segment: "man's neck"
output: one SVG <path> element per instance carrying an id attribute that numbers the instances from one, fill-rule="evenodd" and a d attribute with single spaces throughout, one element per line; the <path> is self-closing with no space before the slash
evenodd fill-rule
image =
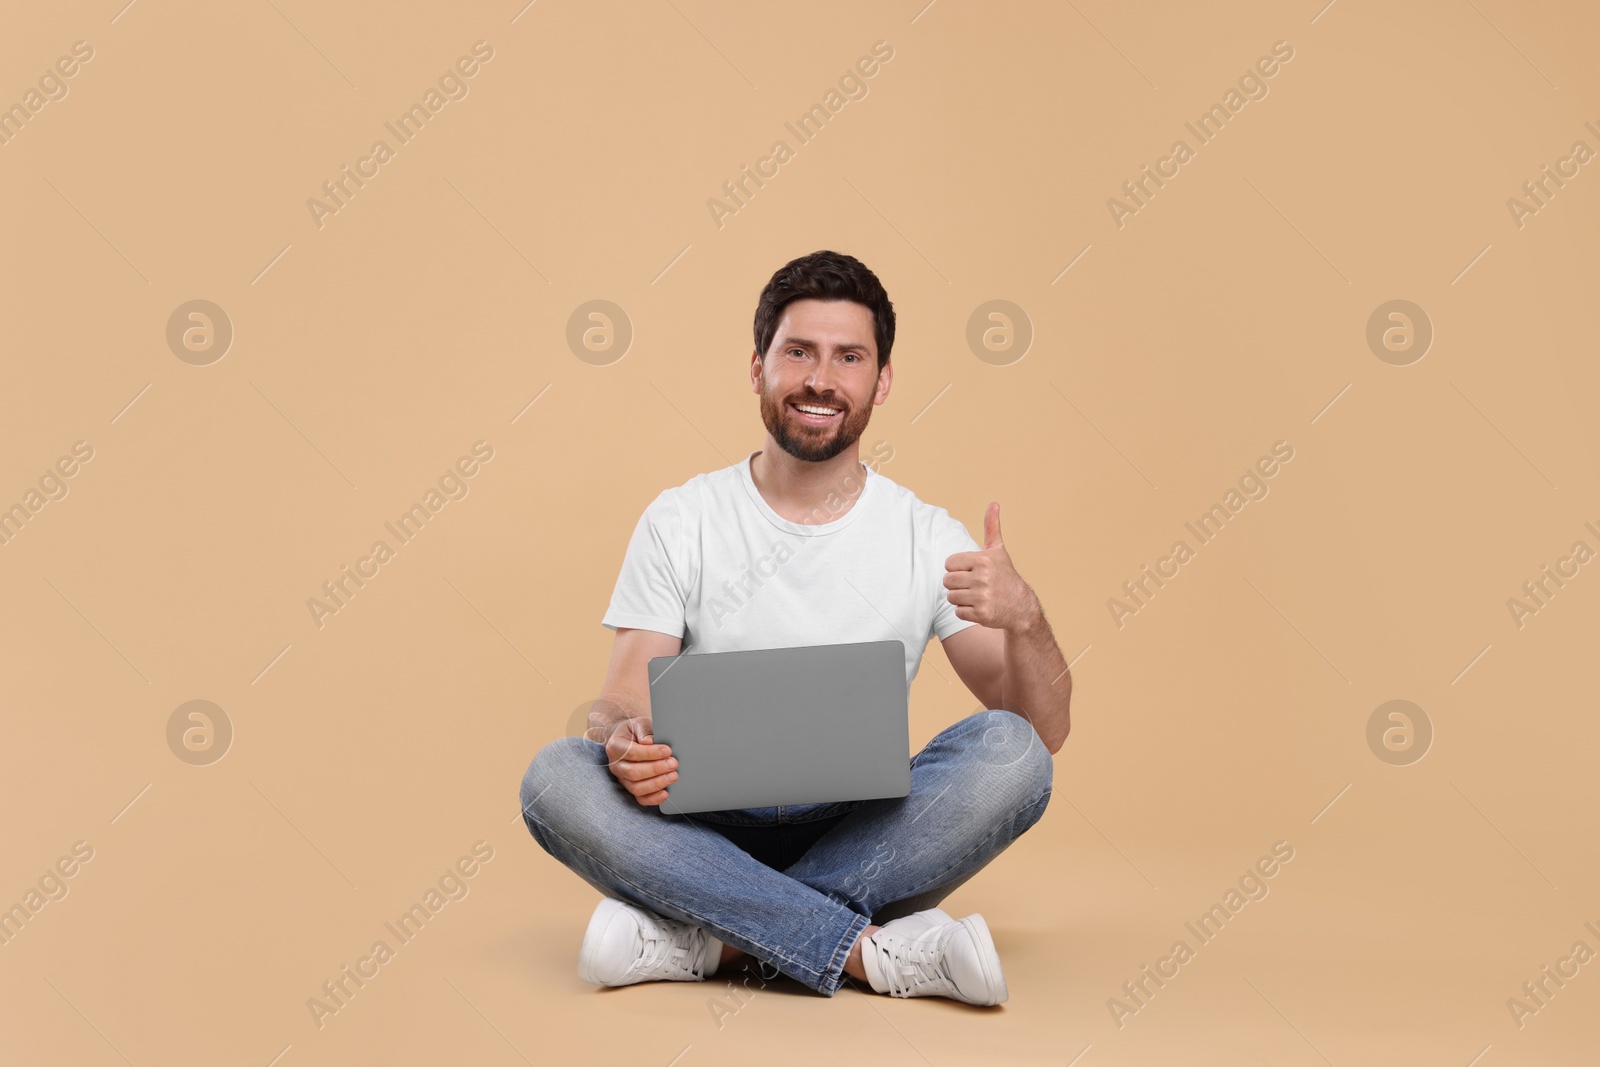
<path id="1" fill-rule="evenodd" d="M 767 446 L 749 459 L 752 480 L 768 505 L 782 518 L 805 525 L 819 525 L 840 519 L 854 506 L 864 488 L 867 475 L 859 460 L 859 444 L 855 443 L 832 459 L 820 462 L 810 462 L 797 459 L 775 445 L 769 436 Z"/>

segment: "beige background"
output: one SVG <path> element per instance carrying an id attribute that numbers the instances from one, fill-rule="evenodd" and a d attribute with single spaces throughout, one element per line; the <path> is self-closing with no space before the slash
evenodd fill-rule
<path id="1" fill-rule="evenodd" d="M 0 102 L 19 101 L 77 40 L 95 54 L 0 152 L 4 221 L 0 505 L 18 503 L 78 440 L 95 454 L 1 551 L 3 904 L 17 902 L 80 840 L 94 855 L 0 952 L 0 1022 L 7 1062 L 92 1064 L 629 1063 L 1475 1064 L 1594 1063 L 1600 963 L 1589 963 L 1519 1028 L 1506 1002 L 1581 942 L 1600 952 L 1593 681 L 1600 565 L 1589 564 L 1519 629 L 1506 602 L 1599 524 L 1593 162 L 1519 229 L 1506 202 L 1600 125 L 1591 5 L 1472 0 L 1190 4 L 805 4 L 759 10 L 695 1 L 385 6 L 102 0 L 13 7 L 0 40 Z M 1008 550 L 1043 600 L 1076 677 L 1075 723 L 1043 821 L 944 906 L 989 918 L 1012 994 L 998 1010 L 770 985 L 718 1026 L 711 985 L 583 986 L 574 959 L 596 893 L 535 846 L 516 814 L 524 766 L 598 690 L 611 641 L 599 624 L 633 523 L 654 494 L 760 447 L 763 431 L 745 377 L 755 299 L 774 268 L 818 247 L 852 252 L 879 273 L 900 312 L 894 391 L 862 439 L 894 447 L 882 472 L 981 531 L 985 503 L 1000 500 Z M 495 458 L 336 615 L 317 628 L 305 604 L 480 439 Z M 305 1003 L 480 840 L 494 859 L 320 1030 Z M 1256 900 L 1119 1029 L 1107 1004 L 1279 840 L 1296 852 Z M 1280 439 L 1295 458 L 1135 616 L 1116 626 L 1106 604 Z M 481 39 L 494 59 L 320 229 L 305 204 Z M 912 693 L 914 746 L 975 707 L 934 643 Z M 1421 361 L 1395 367 L 1367 347 L 1368 317 L 1395 298 L 1417 303 L 1436 333 Z M 196 298 L 219 304 L 235 331 L 223 359 L 191 366 L 167 346 L 168 317 Z M 167 746 L 168 718 L 196 698 L 222 707 L 235 734 L 221 761 L 190 766 Z M 1435 732 L 1421 761 L 1391 766 L 1367 746 L 1368 717 L 1394 698 L 1415 702 Z M 568 316 L 594 298 L 620 305 L 635 333 L 623 358 L 596 366 L 567 347 Z M 981 361 L 965 341 L 969 316 L 994 298 L 1020 306 L 1035 334 L 1022 359 Z M 1280 40 L 1295 52 L 1214 142 L 1199 147 L 1185 129 Z M 894 54 L 809 145 L 784 130 L 881 39 Z M 1196 157 L 1119 230 L 1105 203 L 1182 136 Z M 795 158 L 719 229 L 706 201 L 781 138 Z"/>

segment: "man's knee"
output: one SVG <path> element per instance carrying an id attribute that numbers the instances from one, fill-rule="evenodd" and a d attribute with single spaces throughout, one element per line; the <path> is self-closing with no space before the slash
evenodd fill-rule
<path id="1" fill-rule="evenodd" d="M 977 711 L 962 723 L 969 741 L 976 746 L 978 758 L 986 765 L 1014 770 L 1019 775 L 1041 780 L 1045 786 L 1049 786 L 1053 772 L 1053 758 L 1030 721 L 1015 712 L 999 709 Z"/>
<path id="2" fill-rule="evenodd" d="M 593 748 L 597 743 L 582 737 L 569 736 L 555 739 L 542 748 L 534 757 L 522 778 L 519 799 L 524 820 L 535 837 L 539 839 L 538 827 L 554 809 L 550 792 L 557 789 L 571 789 L 581 778 L 582 771 L 595 763 Z"/>
<path id="3" fill-rule="evenodd" d="M 1030 826 L 1041 816 L 1053 787 L 1054 759 L 1030 721 L 1013 712 L 995 709 L 981 711 L 968 718 L 968 738 L 984 776 L 994 783 L 998 800 L 1028 816 L 1026 825 Z"/>

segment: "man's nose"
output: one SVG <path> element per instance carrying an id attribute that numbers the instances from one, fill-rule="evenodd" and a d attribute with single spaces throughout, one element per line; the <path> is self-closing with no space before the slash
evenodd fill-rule
<path id="1" fill-rule="evenodd" d="M 827 360 L 819 359 L 807 378 L 807 384 L 815 393 L 822 394 L 828 392 L 831 386 L 831 373 L 832 369 Z"/>

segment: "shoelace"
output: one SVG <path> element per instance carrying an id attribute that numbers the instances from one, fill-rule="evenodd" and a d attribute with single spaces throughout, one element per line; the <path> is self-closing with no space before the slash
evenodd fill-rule
<path id="1" fill-rule="evenodd" d="M 880 943 L 875 936 L 871 943 L 878 950 L 879 968 L 889 985 L 891 996 L 904 997 L 918 995 L 918 991 L 930 986 L 943 990 L 951 988 L 953 982 L 944 964 L 944 936 L 923 940 L 924 934 L 917 938 L 891 937 Z"/>
<path id="2" fill-rule="evenodd" d="M 641 933 L 644 943 L 640 957 L 635 964 L 635 969 L 641 969 L 653 974 L 666 973 L 688 979 L 703 980 L 705 976 L 702 963 L 707 935 L 703 929 L 681 922 L 662 918 L 641 922 Z M 686 928 L 688 936 L 683 936 Z"/>

